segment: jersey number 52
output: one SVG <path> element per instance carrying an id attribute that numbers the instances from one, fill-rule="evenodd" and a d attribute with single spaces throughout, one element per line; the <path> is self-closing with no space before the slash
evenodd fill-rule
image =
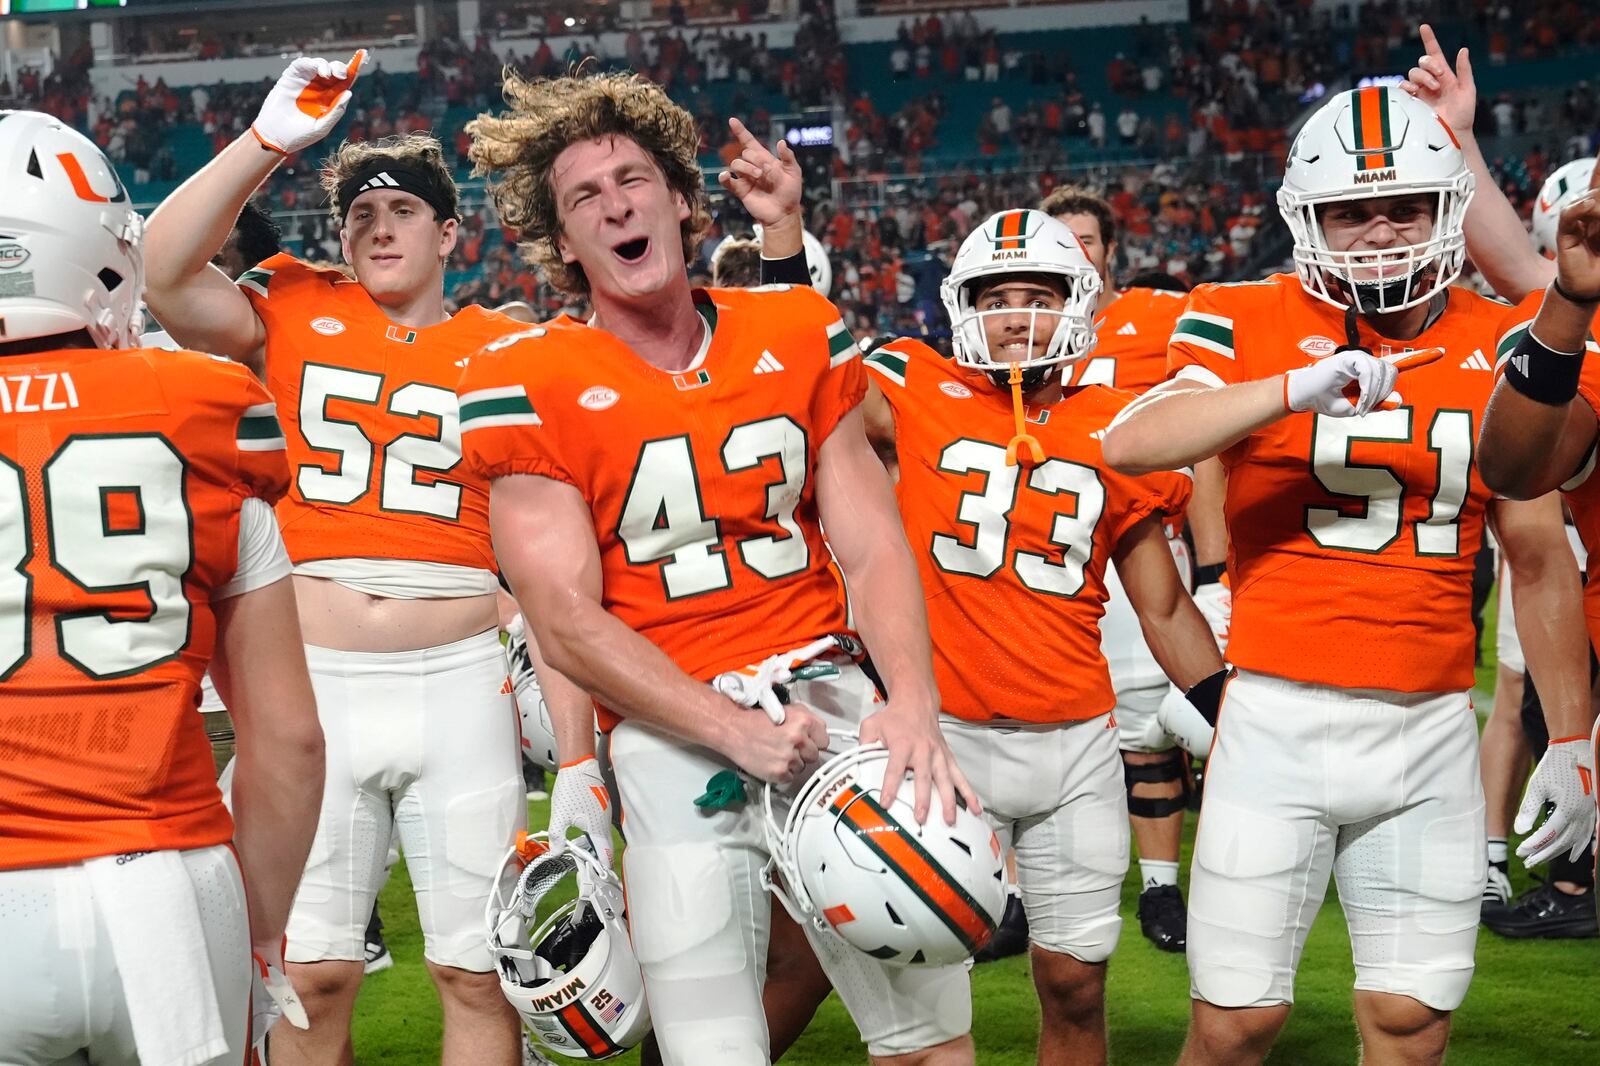
<path id="1" fill-rule="evenodd" d="M 329 415 L 329 401 L 339 400 L 376 406 L 383 392 L 384 375 L 307 362 L 301 379 L 298 430 L 312 450 L 338 454 L 338 462 L 331 470 L 316 464 L 301 464 L 296 473 L 296 487 L 307 501 L 350 505 L 370 492 L 377 447 L 358 423 Z M 454 521 L 460 518 L 461 485 L 441 478 L 425 484 L 416 480 L 417 471 L 445 473 L 460 461 L 461 451 L 457 398 L 451 389 L 413 382 L 394 390 L 386 406 L 389 414 L 418 418 L 429 417 L 438 420 L 436 434 L 402 434 L 384 446 L 378 502 L 382 511 L 427 515 Z"/>

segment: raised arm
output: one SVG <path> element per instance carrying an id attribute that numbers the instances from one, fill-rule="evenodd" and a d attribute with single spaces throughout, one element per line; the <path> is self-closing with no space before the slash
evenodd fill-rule
<path id="1" fill-rule="evenodd" d="M 1596 441 L 1596 416 L 1588 400 L 1577 395 L 1587 340 L 1600 303 L 1600 168 L 1596 166 L 1588 195 L 1569 206 L 1562 214 L 1557 231 L 1557 277 L 1550 286 L 1532 323 L 1520 332 L 1486 410 L 1479 438 L 1479 467 L 1486 484 L 1497 493 L 1517 499 L 1533 499 L 1559 487 L 1576 474 Z"/>
<path id="2" fill-rule="evenodd" d="M 246 132 L 166 198 L 149 220 L 145 233 L 146 302 L 158 321 L 183 347 L 225 355 L 245 363 L 260 373 L 266 329 L 245 295 L 211 260 L 224 244 L 245 202 L 282 158 Z"/>
<path id="3" fill-rule="evenodd" d="M 242 135 L 170 195 L 149 219 L 144 240 L 147 303 L 161 325 L 183 346 L 236 358 L 260 373 L 266 330 L 245 295 L 210 261 L 224 244 L 245 202 L 285 156 L 320 141 L 342 117 L 365 52 L 357 52 L 348 64 L 304 57 L 291 63 L 270 92 L 249 132 Z"/>
<path id="4" fill-rule="evenodd" d="M 1484 157 L 1473 130 L 1476 107 L 1476 91 L 1468 50 L 1461 47 L 1452 69 L 1432 28 L 1425 24 L 1419 28 L 1424 51 L 1401 88 L 1430 105 L 1456 136 L 1475 182 L 1475 190 L 1464 219 L 1468 254 L 1498 295 L 1514 302 L 1549 283 L 1554 274 L 1554 265 L 1534 250 L 1523 222 L 1501 190 Z"/>

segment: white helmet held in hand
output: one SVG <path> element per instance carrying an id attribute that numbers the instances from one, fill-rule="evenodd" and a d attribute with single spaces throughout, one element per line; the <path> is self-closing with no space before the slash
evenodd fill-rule
<path id="1" fill-rule="evenodd" d="M 87 330 L 98 348 L 136 348 L 143 324 L 141 308 L 144 274 L 141 244 L 144 224 L 110 162 L 91 141 L 52 116 L 32 111 L 0 111 L 0 173 L 5 195 L 0 198 L 0 320 L 4 341 L 17 341 Z"/>
<path id="2" fill-rule="evenodd" d="M 1291 147 L 1284 181 L 1277 194 L 1279 209 L 1294 238 L 1293 257 L 1305 291 L 1335 306 L 1385 314 L 1421 304 L 1449 287 L 1459 277 L 1465 258 L 1464 218 L 1475 185 L 1454 133 L 1432 109 L 1397 88 L 1377 86 L 1338 93 L 1306 121 Z M 1384 249 L 1331 250 L 1318 211 L 1331 203 L 1412 195 L 1425 194 L 1434 198 L 1431 236 L 1421 242 Z"/>
<path id="3" fill-rule="evenodd" d="M 998 839 L 983 818 L 959 806 L 955 826 L 946 825 L 936 803 L 922 826 L 914 822 L 911 780 L 905 782 L 889 810 L 878 802 L 888 755 L 881 745 L 853 746 L 823 763 L 802 786 L 781 828 L 773 811 L 773 789 L 766 789 L 766 834 L 771 858 L 762 879 L 796 920 L 834 934 L 873 957 L 894 963 L 944 965 L 969 959 L 990 939 L 1003 914 L 1006 898 L 1006 869 Z"/>
<path id="4" fill-rule="evenodd" d="M 1542 255 L 1551 258 L 1555 256 L 1557 248 L 1556 240 L 1560 215 L 1568 207 L 1587 192 L 1596 161 L 1593 156 L 1568 162 L 1551 173 L 1542 186 L 1532 209 L 1532 236 L 1536 250 Z"/>
<path id="5" fill-rule="evenodd" d="M 1080 360 L 1092 351 L 1096 338 L 1092 322 L 1102 281 L 1071 228 L 1040 210 L 1011 210 L 991 216 L 969 234 L 960 247 L 948 276 L 941 284 L 940 297 L 953 328 L 952 345 L 957 364 L 987 372 L 1000 384 L 1013 366 L 1036 371 L 1026 388 L 1043 379 L 1044 368 Z M 1044 275 L 1062 279 L 1066 300 L 1061 310 L 1004 308 L 987 310 L 975 305 L 981 288 L 999 283 L 1008 275 Z M 1035 350 L 1034 338 L 1049 338 L 1042 353 L 1017 361 L 1006 361 L 990 351 L 983 320 L 990 315 L 1013 316 L 1031 314 L 1029 352 Z"/>
<path id="6" fill-rule="evenodd" d="M 602 1060 L 618 1056 L 642 1041 L 651 1028 L 642 975 L 628 936 L 623 889 L 611 869 L 595 857 L 585 838 L 572 841 L 558 857 L 550 855 L 545 834 L 524 835 L 506 857 L 485 911 L 489 944 L 504 994 L 516 1009 L 532 1035 L 545 1050 L 571 1058 Z M 540 919 L 540 904 L 556 886 L 575 874 L 577 897 L 555 907 Z"/>

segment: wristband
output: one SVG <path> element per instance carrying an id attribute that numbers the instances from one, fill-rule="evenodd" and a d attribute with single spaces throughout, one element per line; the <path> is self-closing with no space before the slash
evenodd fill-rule
<path id="1" fill-rule="evenodd" d="M 1570 292 L 1561 286 L 1559 276 L 1552 278 L 1551 287 L 1554 292 L 1568 302 L 1578 306 L 1590 306 L 1600 303 L 1600 295 L 1589 297 L 1580 297 Z"/>
<path id="2" fill-rule="evenodd" d="M 1226 563 L 1199 565 L 1194 568 L 1194 582 L 1196 586 L 1215 583 L 1219 582 L 1226 573 Z"/>
<path id="3" fill-rule="evenodd" d="M 1519 341 L 1506 362 L 1504 378 L 1515 391 L 1533 401 L 1550 406 L 1561 406 L 1576 398 L 1584 355 L 1583 348 L 1574 354 L 1563 354 L 1547 348 L 1534 336 L 1531 326 Z"/>
<path id="4" fill-rule="evenodd" d="M 1229 673 L 1228 669 L 1224 668 L 1207 677 L 1195 685 L 1185 693 L 1185 697 L 1199 712 L 1206 722 L 1214 728 L 1217 724 L 1222 696 Z"/>
<path id="5" fill-rule="evenodd" d="M 787 284 L 801 286 L 811 286 L 811 278 L 806 255 L 803 249 L 794 255 L 778 259 L 769 259 L 763 256 L 760 260 L 760 280 L 763 285 L 774 284 Z"/>

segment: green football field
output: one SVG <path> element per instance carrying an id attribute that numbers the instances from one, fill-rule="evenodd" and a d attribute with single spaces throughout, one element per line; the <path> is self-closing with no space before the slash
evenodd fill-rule
<path id="1" fill-rule="evenodd" d="M 1457 1066 L 1600 1063 L 1600 940 L 1509 942 L 1485 930 L 1479 935 L 1476 976 L 1466 1002 L 1456 1016 L 1449 1062 Z M 381 898 L 386 934 L 397 965 L 367 979 L 356 1007 L 355 1041 L 357 1062 L 425 1066 L 439 1062 L 440 1011 L 422 963 L 422 944 L 404 864 L 397 867 Z M 1108 1008 L 1113 1060 L 1124 1064 L 1173 1063 L 1182 1043 L 1188 1011 L 1188 983 L 1183 957 L 1159 953 L 1140 936 L 1136 917 L 1137 869 L 1124 886 L 1123 935 L 1108 972 Z M 1299 974 L 1296 1006 L 1270 1061 L 1298 1066 L 1356 1063 L 1358 1050 L 1349 1003 L 1353 976 L 1349 944 L 1332 886 L 1327 901 L 1311 934 Z M 973 972 L 974 1028 L 978 1063 L 1011 1066 L 1034 1062 L 1038 1014 L 1024 957 L 978 966 Z M 830 997 L 803 1038 L 782 1062 L 826 1066 L 867 1061 L 848 1017 L 836 999 Z M 1485 643 L 1491 661 L 1480 673 L 1480 695 L 1492 687 L 1493 605 L 1491 601 Z M 530 826 L 545 825 L 546 803 L 530 806 Z M 1529 879 L 1513 859 L 1514 879 L 1520 892 Z M 1192 818 L 1185 844 L 1185 880 Z M 636 1063 L 636 1053 L 615 1061 Z M 1479 714 L 1489 710 L 1484 694 Z"/>

